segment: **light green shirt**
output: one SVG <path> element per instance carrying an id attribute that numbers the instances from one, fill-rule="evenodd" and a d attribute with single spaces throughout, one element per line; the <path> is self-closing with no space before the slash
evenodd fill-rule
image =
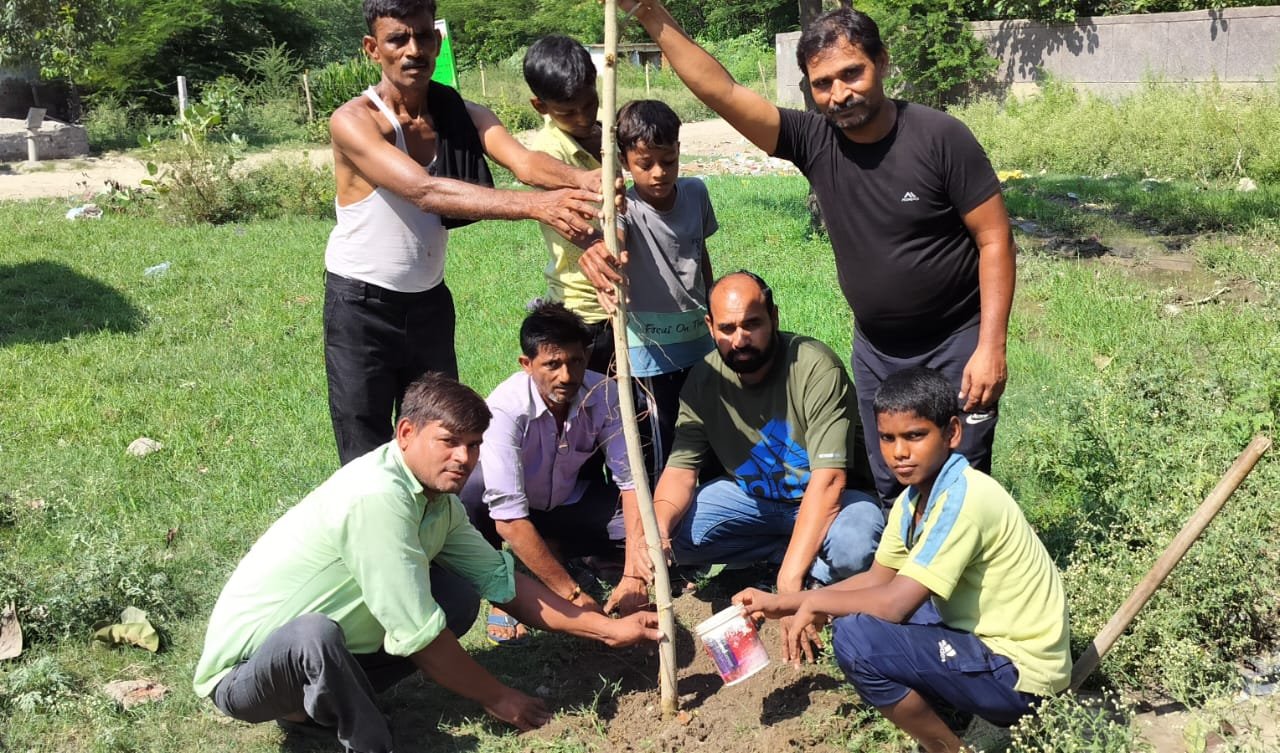
<path id="1" fill-rule="evenodd" d="M 445 614 L 432 598 L 428 567 L 435 562 L 470 580 L 485 599 L 501 603 L 514 599 L 515 588 L 512 559 L 491 547 L 471 525 L 465 510 L 455 495 L 424 496 L 424 489 L 405 464 L 399 446 L 391 442 L 347 464 L 274 523 L 239 563 L 214 606 L 193 683 L 197 696 L 209 696 L 227 671 L 253 654 L 273 631 L 303 614 L 322 613 L 339 623 L 351 653 L 372 653 L 381 647 L 394 656 L 409 656 L 432 642 L 446 628 Z"/>
<path id="2" fill-rule="evenodd" d="M 970 467 L 962 455 L 953 454 L 938 474 L 918 528 L 910 524 L 920 494 L 914 486 L 903 491 L 891 510 L 875 560 L 926 587 L 945 625 L 974 634 L 994 653 L 1010 658 L 1020 672 L 1016 690 L 1048 697 L 1068 686 L 1071 664 L 1066 598 L 1054 563 L 1014 500 L 994 479 Z"/>
<path id="3" fill-rule="evenodd" d="M 562 301 L 566 307 L 582 316 L 586 322 L 593 323 L 605 320 L 608 316 L 597 301 L 595 289 L 577 265 L 583 251 L 565 239 L 553 229 L 545 225 L 539 225 L 550 256 L 544 274 L 547 280 L 549 296 L 554 300 Z M 601 169 L 601 163 L 583 148 L 573 137 L 556 126 L 549 116 L 544 116 L 544 126 L 535 136 L 530 146 L 531 150 L 545 153 L 571 166 L 587 170 Z M 593 222 L 593 227 L 599 228 L 598 223 Z"/>

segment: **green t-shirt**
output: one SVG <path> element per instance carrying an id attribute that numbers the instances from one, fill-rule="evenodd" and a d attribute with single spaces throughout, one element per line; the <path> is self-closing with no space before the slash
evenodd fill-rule
<path id="1" fill-rule="evenodd" d="M 918 530 L 910 530 L 918 493 L 913 486 L 903 491 L 892 508 L 875 560 L 928 588 L 945 625 L 974 634 L 993 652 L 1010 658 L 1020 672 L 1016 690 L 1041 696 L 1049 696 L 1068 686 L 1071 666 L 1067 606 L 1059 575 L 1053 561 L 1012 497 L 992 478 L 970 467 L 963 456 L 954 453 L 939 472 Z"/>
<path id="2" fill-rule="evenodd" d="M 812 338 L 782 331 L 770 374 L 758 385 L 744 385 L 715 349 L 693 367 L 681 392 L 680 410 L 668 466 L 696 471 L 711 452 L 745 493 L 766 499 L 800 501 L 813 469 L 847 470 L 847 488 L 873 489 L 859 420 L 855 390 L 840 360 L 828 346 Z"/>
<path id="3" fill-rule="evenodd" d="M 428 567 L 435 561 L 469 580 L 488 601 L 509 602 L 516 594 L 511 556 L 494 550 L 472 526 L 465 510 L 455 495 L 425 496 L 423 488 L 404 463 L 400 448 L 392 442 L 347 464 L 274 523 L 240 562 L 214 605 L 193 684 L 197 696 L 208 696 L 227 672 L 255 652 L 272 632 L 302 614 L 321 613 L 338 622 L 350 652 L 370 654 L 381 647 L 394 656 L 409 656 L 432 642 L 446 627 L 444 611 L 432 598 Z"/>

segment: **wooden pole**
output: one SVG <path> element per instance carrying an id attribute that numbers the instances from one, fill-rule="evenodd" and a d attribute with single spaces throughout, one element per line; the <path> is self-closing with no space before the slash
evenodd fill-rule
<path id="1" fill-rule="evenodd" d="M 644 65 L 645 77 L 645 84 L 646 98 L 651 97 L 650 63 L 647 60 Z"/>
<path id="2" fill-rule="evenodd" d="M 483 61 L 479 61 L 479 69 L 481 82 L 482 96 L 488 97 L 487 89 L 486 76 Z"/>
<path id="3" fill-rule="evenodd" d="M 769 99 L 773 98 L 768 90 L 768 81 L 762 61 L 758 60 L 757 62 L 759 74 L 762 86 L 762 95 Z"/>
<path id="4" fill-rule="evenodd" d="M 1073 666 L 1070 689 L 1077 690 L 1098 665 L 1102 659 L 1197 539 L 1222 508 L 1227 500 L 1249 474 L 1272 443 L 1268 437 L 1257 435 L 1253 439 L 1163 552 L 1158 560 Z"/>
<path id="5" fill-rule="evenodd" d="M 307 119 L 308 123 L 314 121 L 314 113 L 312 97 L 309 85 L 309 71 L 304 71 L 302 75 L 302 80 L 307 110 Z"/>
<path id="6" fill-rule="evenodd" d="M 659 646 L 659 680 L 663 718 L 673 717 L 677 710 L 675 641 L 675 624 L 669 575 L 662 547 L 639 434 L 628 349 L 625 289 L 617 290 L 617 306 L 612 319 L 614 339 L 618 391 L 628 457 L 647 547 L 654 566 L 655 600 L 663 639 Z M 617 66 L 618 19 L 616 0 L 605 0 L 603 113 L 602 132 L 603 235 L 608 249 L 615 257 L 619 255 L 614 177 L 618 174 L 615 129 L 617 106 L 616 82 Z"/>

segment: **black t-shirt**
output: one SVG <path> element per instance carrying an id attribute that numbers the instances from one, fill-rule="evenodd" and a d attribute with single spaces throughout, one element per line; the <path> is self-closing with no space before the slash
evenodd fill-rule
<path id="1" fill-rule="evenodd" d="M 794 162 L 809 180 L 823 212 L 834 251 L 840 286 L 854 314 L 858 332 L 877 348 L 893 355 L 912 355 L 979 321 L 978 250 L 961 217 L 999 192 L 999 182 L 982 147 L 964 124 L 948 114 L 920 105 L 897 101 L 897 121 L 887 137 L 873 144 L 855 144 L 820 114 L 781 108 L 781 128 L 775 156 Z"/>

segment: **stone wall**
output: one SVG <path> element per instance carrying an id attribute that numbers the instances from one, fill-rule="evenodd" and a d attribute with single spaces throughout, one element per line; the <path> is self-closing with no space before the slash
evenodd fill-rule
<path id="1" fill-rule="evenodd" d="M 40 160 L 73 158 L 87 155 L 89 148 L 86 131 L 83 127 L 50 120 L 46 118 L 36 135 L 37 154 Z M 0 119 L 0 162 L 25 161 L 28 157 L 25 120 L 9 119 Z"/>
<path id="2" fill-rule="evenodd" d="M 1018 95 L 1034 90 L 1047 74 L 1084 90 L 1110 97 L 1122 96 L 1152 79 L 1171 85 L 1216 80 L 1233 87 L 1274 86 L 1280 61 L 1280 7 L 1253 7 L 1189 12 L 1081 18 L 1070 24 L 1050 24 L 1021 20 L 972 23 L 975 33 L 1000 62 L 996 77 L 1000 89 Z M 776 36 L 778 104 L 802 107 L 803 101 L 799 88 L 801 76 L 794 60 L 799 31 Z"/>

